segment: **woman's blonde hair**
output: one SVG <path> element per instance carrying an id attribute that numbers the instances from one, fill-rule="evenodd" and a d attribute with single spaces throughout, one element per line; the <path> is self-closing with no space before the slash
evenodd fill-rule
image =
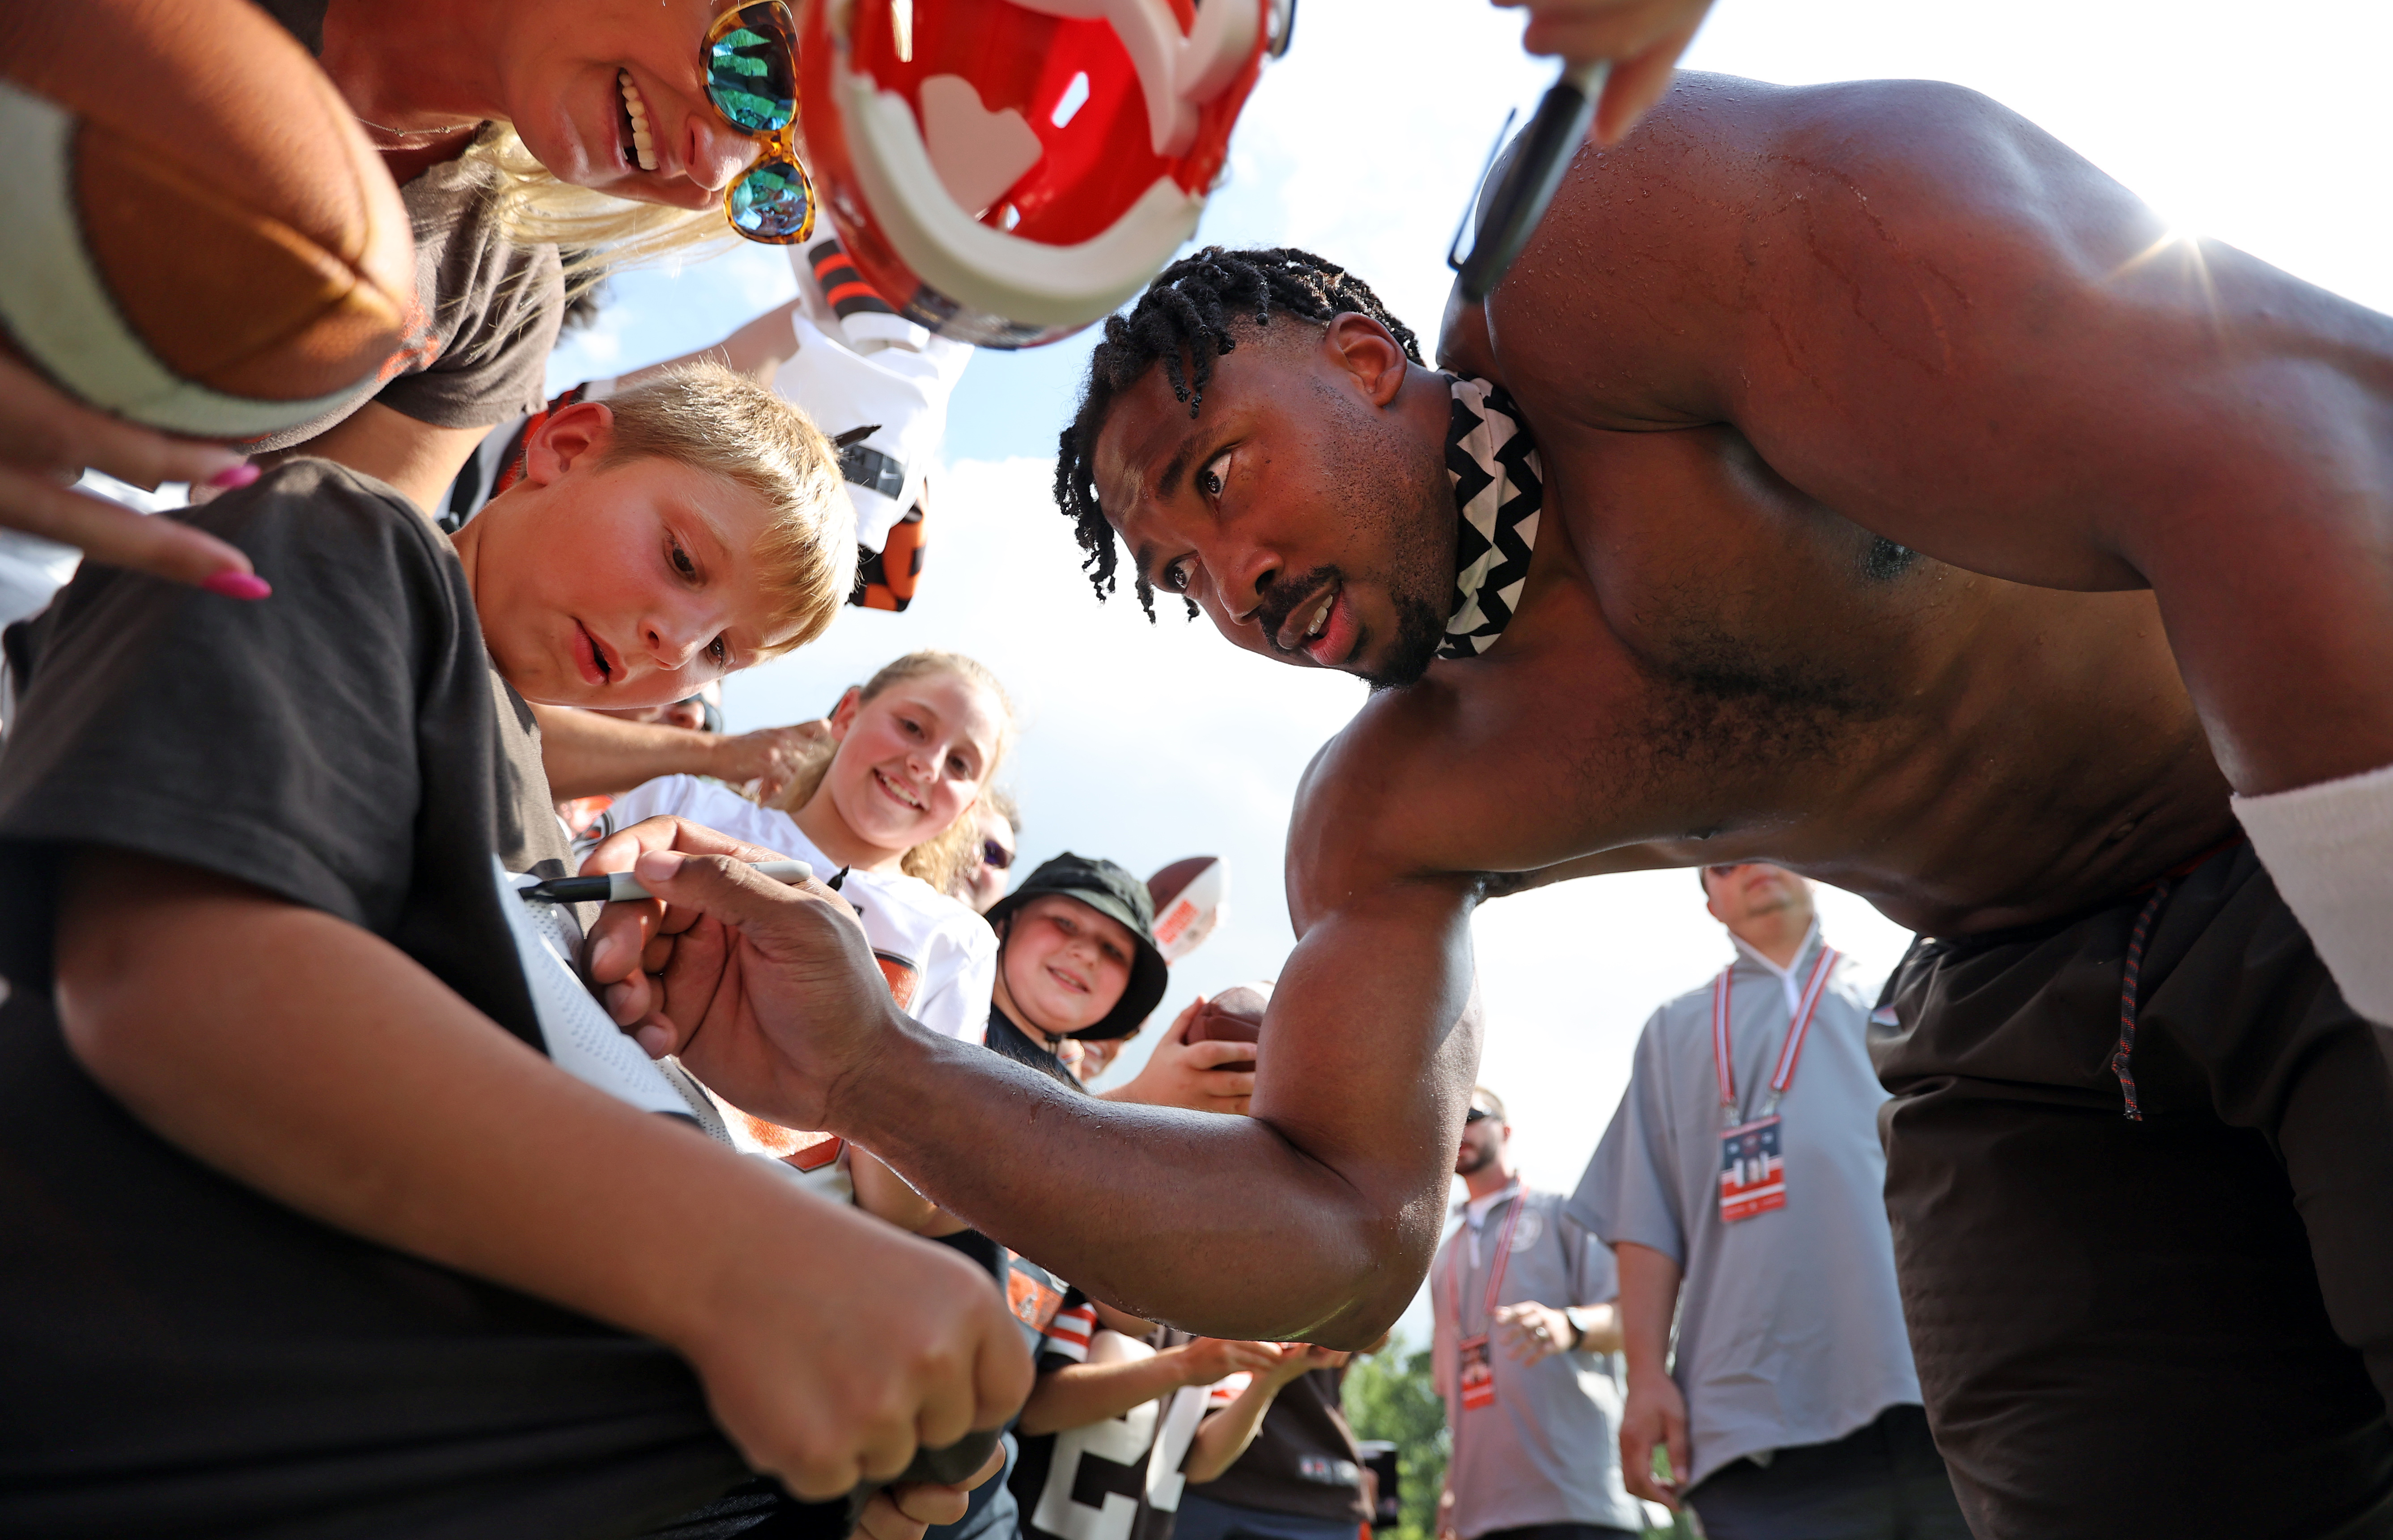
<path id="1" fill-rule="evenodd" d="M 868 702 L 896 684 L 910 679 L 939 674 L 954 674 L 989 692 L 1003 710 L 1003 730 L 992 758 L 982 773 L 983 797 L 1012 743 L 1014 732 L 1013 707 L 1001 684 L 985 665 L 965 655 L 943 650 L 923 650 L 904 655 L 878 671 L 861 688 L 860 700 Z M 979 836 L 977 820 L 972 816 L 978 800 L 938 835 L 908 850 L 900 859 L 900 869 L 945 894 L 967 865 Z M 793 777 L 770 805 L 793 815 L 813 799 L 819 790 L 840 746 L 825 738 L 809 747 Z"/>
<path id="2" fill-rule="evenodd" d="M 602 466 L 648 455 L 672 460 L 727 479 L 755 493 L 771 511 L 771 521 L 753 552 L 762 585 L 774 607 L 772 629 L 795 628 L 762 653 L 773 657 L 814 639 L 827 629 L 854 587 L 857 558 L 853 504 L 844 494 L 837 451 L 801 410 L 749 377 L 711 362 L 681 366 L 604 401 L 613 415 L 612 436 Z"/>
<path id="3" fill-rule="evenodd" d="M 717 202 L 694 211 L 625 199 L 563 181 L 536 158 L 511 126 L 495 123 L 477 137 L 466 156 L 490 169 L 500 228 L 517 244 L 553 244 L 569 254 L 568 287 L 579 292 L 611 271 L 654 265 L 711 248 L 726 249 L 739 241 Z"/>

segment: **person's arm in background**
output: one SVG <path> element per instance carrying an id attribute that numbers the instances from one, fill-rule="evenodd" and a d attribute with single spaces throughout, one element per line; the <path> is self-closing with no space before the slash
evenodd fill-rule
<path id="1" fill-rule="evenodd" d="M 560 800 L 622 792 L 656 777 L 683 774 L 712 777 L 738 788 L 757 781 L 756 795 L 764 801 L 778 793 L 794 773 L 808 746 L 828 731 L 827 723 L 810 722 L 733 736 L 655 724 L 634 723 L 569 707 L 532 704 L 541 730 L 543 759 L 553 796 Z"/>
<path id="2" fill-rule="evenodd" d="M 258 456 L 263 465 L 302 456 L 327 459 L 392 486 L 423 511 L 437 511 L 438 502 L 470 455 L 490 431 L 491 424 L 446 428 L 421 422 L 377 401 L 369 401 L 347 417 L 310 440 Z"/>
<path id="3" fill-rule="evenodd" d="M 1114 1417 L 1187 1385 L 1210 1384 L 1239 1370 L 1262 1372 L 1277 1366 L 1281 1354 L 1275 1344 L 1205 1338 L 1143 1356 L 1131 1351 L 1144 1346 L 1110 1330 L 1099 1333 L 1086 1363 L 1065 1365 L 1040 1377 L 1023 1406 L 1015 1432 L 1027 1437 L 1076 1428 Z"/>
<path id="4" fill-rule="evenodd" d="M 794 299 L 762 313 L 716 344 L 620 376 L 614 381 L 615 389 L 626 389 L 644 383 L 673 368 L 699 362 L 713 362 L 768 385 L 780 366 L 799 349 L 791 319 L 800 302 Z"/>
<path id="5" fill-rule="evenodd" d="M 1670 1337 L 1681 1279 L 1680 1264 L 1664 1252 L 1626 1240 L 1615 1247 L 1620 1287 L 1617 1309 L 1622 1350 L 1626 1358 L 1627 1392 L 1619 1436 L 1624 1483 L 1632 1495 L 1663 1503 L 1674 1511 L 1679 1508 L 1691 1459 L 1684 1396 L 1667 1371 Z M 1658 1444 L 1667 1450 L 1670 1472 L 1667 1480 L 1654 1475 L 1654 1451 Z"/>
<path id="6" fill-rule="evenodd" d="M 1307 1371 L 1342 1366 L 1352 1355 L 1302 1344 L 1288 1344 L 1281 1348 L 1277 1364 L 1251 1373 L 1249 1382 L 1227 1405 L 1209 1413 L 1200 1424 L 1181 1469 L 1189 1485 L 1210 1482 L 1225 1473 L 1254 1440 L 1262 1421 L 1281 1390 Z"/>
<path id="7" fill-rule="evenodd" d="M 1622 1346 L 1617 1312 L 1612 1302 L 1615 1292 L 1613 1270 L 1595 1250 L 1602 1244 L 1567 1215 L 1559 1218 L 1554 1239 L 1568 1254 L 1566 1305 L 1560 1308 L 1531 1300 L 1497 1308 L 1491 1323 L 1501 1346 L 1513 1360 L 1525 1365 L 1565 1351 L 1615 1352 Z"/>
<path id="8" fill-rule="evenodd" d="M 317 1220 L 659 1339 L 684 1354 L 703 1380 L 713 1415 L 749 1460 L 815 1498 L 845 1493 L 863 1473 L 895 1474 L 922 1442 L 936 1447 L 999 1422 L 1027 1390 L 1030 1368 L 1016 1325 L 983 1272 L 961 1257 L 801 1193 L 762 1165 L 573 1078 L 480 1013 L 415 960 L 368 930 L 229 879 L 156 858 L 90 850 L 72 856 L 62 883 L 56 949 L 56 1007 L 67 1046 L 85 1071 L 135 1118 L 198 1160 Z"/>

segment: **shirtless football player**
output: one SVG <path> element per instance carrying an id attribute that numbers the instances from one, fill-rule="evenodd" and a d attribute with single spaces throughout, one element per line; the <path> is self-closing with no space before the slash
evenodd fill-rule
<path id="1" fill-rule="evenodd" d="M 849 1136 L 965 1220 L 1140 1314 L 1221 1335 L 1367 1342 L 1411 1299 L 1435 1240 L 1478 1048 L 1468 919 L 1483 900 L 1540 882 L 1628 869 L 1769 859 L 1859 894 L 1921 934 L 1878 1011 L 1892 1212 L 1908 1322 L 1935 1431 L 1980 1535 L 2393 1534 L 2393 1081 L 2376 1020 L 2393 1018 L 2386 881 L 2393 820 L 2393 323 L 2221 245 L 2177 241 L 2138 201 L 2034 126 L 1968 91 L 1912 82 L 1803 88 L 1686 76 L 1623 149 L 1581 153 L 1541 231 L 1484 311 L 1456 307 L 1434 371 L 1363 283 L 1305 253 L 1199 253 L 1108 325 L 1056 482 L 1103 593 L 1125 545 L 1142 597 L 1184 598 L 1241 647 L 1384 685 L 1312 765 L 1293 816 L 1287 872 L 1298 944 L 1271 1002 L 1250 1119 L 1205 1118 L 1075 1099 L 896 1019 L 865 950 L 820 900 L 688 856 L 641 855 L 642 879 L 673 907 L 613 913 L 592 962 L 621 1020 L 767 1116 Z M 648 829 L 600 855 L 620 868 L 642 849 L 722 850 L 700 832 Z"/>

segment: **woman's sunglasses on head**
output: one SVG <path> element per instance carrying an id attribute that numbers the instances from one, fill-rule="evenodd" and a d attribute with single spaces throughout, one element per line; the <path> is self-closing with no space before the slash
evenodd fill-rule
<path id="1" fill-rule="evenodd" d="M 726 189 L 724 210 L 735 231 L 752 241 L 792 245 L 809 238 L 815 224 L 815 191 L 796 151 L 798 106 L 796 27 L 792 14 L 783 0 L 761 0 L 723 12 L 710 27 L 701 48 L 701 64 L 710 102 L 730 125 L 764 147 L 758 160 Z"/>

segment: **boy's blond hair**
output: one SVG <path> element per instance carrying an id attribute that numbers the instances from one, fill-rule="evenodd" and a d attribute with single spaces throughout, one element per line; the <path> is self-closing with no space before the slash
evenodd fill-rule
<path id="1" fill-rule="evenodd" d="M 773 519 L 754 553 L 762 583 L 773 605 L 772 632 L 789 624 L 795 630 L 760 655 L 773 657 L 813 640 L 826 630 L 854 587 L 857 559 L 854 506 L 844 494 L 837 451 L 803 411 L 752 379 L 713 363 L 696 363 L 676 368 L 606 400 L 613 415 L 613 434 L 602 465 L 650 455 L 684 463 L 732 481 L 756 494 L 772 510 Z"/>
<path id="2" fill-rule="evenodd" d="M 922 650 L 901 656 L 879 671 L 861 687 L 860 699 L 868 701 L 904 680 L 936 674 L 953 674 L 987 690 L 1003 710 L 1004 728 L 990 763 L 984 768 L 982 796 L 1001 795 L 989 786 L 1011 747 L 1016 729 L 1013 704 L 1001 684 L 985 665 L 963 654 L 939 650 Z M 900 859 L 900 869 L 946 894 L 968 863 L 980 836 L 973 807 L 968 807 L 948 828 L 932 839 L 909 849 Z M 794 815 L 817 794 L 839 746 L 826 737 L 808 746 L 791 779 L 768 805 Z"/>

